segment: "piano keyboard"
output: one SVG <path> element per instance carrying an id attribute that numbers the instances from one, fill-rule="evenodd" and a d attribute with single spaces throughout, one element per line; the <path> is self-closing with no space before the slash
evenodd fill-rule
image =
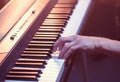
<path id="1" fill-rule="evenodd" d="M 6 78 L 5 82 L 60 82 L 60 81 L 64 67 L 64 64 L 65 60 L 61 59 L 57 59 L 58 55 L 54 54 L 51 53 L 51 50 L 55 41 L 60 37 L 63 36 L 67 36 L 71 35 L 78 34 L 78 30 L 82 29 L 78 27 L 82 26 L 82 22 L 88 9 L 90 2 L 90 0 L 59 0 L 58 2 L 53 8 L 44 21 L 38 30 L 33 37 L 33 38 L 25 49 L 21 55 L 21 57 L 16 61 L 15 66 L 11 69 L 6 77 Z M 75 14 L 76 12 L 78 15 L 77 17 Z M 78 20 L 80 23 L 77 24 Z M 75 30 L 73 30 L 74 27 Z M 73 26 L 74 25 L 76 26 Z M 72 30 L 71 28 L 72 27 Z"/>
<path id="2" fill-rule="evenodd" d="M 63 30 L 63 26 L 64 28 L 66 24 L 69 17 L 72 12 L 72 10 L 77 2 L 75 1 L 77 0 L 70 0 L 73 2 L 68 2 L 64 3 L 62 2 L 58 2 L 48 15 L 47 17 L 42 24 L 34 36 L 32 40 L 25 49 L 21 55 L 21 58 L 18 59 L 14 66 L 9 73 L 6 78 L 7 79 L 6 82 L 11 81 L 11 82 L 16 81 L 30 81 L 51 82 L 59 82 L 61 77 L 64 64 L 64 60 L 56 59 L 52 59 L 50 54 L 52 53 L 50 52 L 54 43 L 60 35 L 60 34 Z M 37 71 L 38 69 L 39 67 L 39 71 Z M 31 70 L 34 69 L 36 70 Z M 29 70 L 26 70 L 27 69 Z"/>

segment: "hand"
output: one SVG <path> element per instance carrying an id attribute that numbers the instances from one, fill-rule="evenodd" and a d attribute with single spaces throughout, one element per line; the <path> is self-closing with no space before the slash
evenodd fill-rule
<path id="1" fill-rule="evenodd" d="M 61 52 L 60 53 L 59 58 L 65 58 L 65 59 L 69 57 L 70 56 L 72 55 L 70 54 L 75 54 L 77 52 L 83 52 L 81 51 L 89 52 L 94 51 L 94 52 L 97 50 L 95 49 L 99 47 L 99 39 L 96 37 L 83 36 L 77 35 L 72 35 L 74 36 L 64 37 L 60 37 L 55 43 L 53 47 L 53 51 L 57 51 L 56 50 L 58 47 Z"/>

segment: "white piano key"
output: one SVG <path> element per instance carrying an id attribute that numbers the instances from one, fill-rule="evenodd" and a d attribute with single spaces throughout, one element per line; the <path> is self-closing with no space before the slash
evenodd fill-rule
<path id="1" fill-rule="evenodd" d="M 70 20 L 68 20 L 68 22 L 64 29 L 65 31 L 60 35 L 63 37 L 73 35 L 79 34 L 80 30 L 81 32 L 83 21 L 84 23 L 85 18 L 89 8 L 91 7 L 89 7 L 92 1 L 90 0 L 78 0 L 78 3 L 76 5 L 74 10 L 73 11 L 72 15 L 70 16 Z"/>
<path id="2" fill-rule="evenodd" d="M 14 80 L 5 80 L 5 82 L 59 82 L 60 79 L 63 73 L 64 65 L 64 61 L 66 60 L 60 59 L 49 59 L 47 62 L 47 66 L 46 64 L 45 68 L 39 70 L 43 70 L 41 71 L 44 73 L 40 74 L 40 78 L 36 78 L 39 80 L 37 81 L 28 81 Z"/>
<path id="3" fill-rule="evenodd" d="M 47 82 L 45 81 L 52 82 L 59 82 L 60 79 L 62 75 L 64 67 L 64 61 L 66 60 L 60 59 L 51 59 L 48 61 L 48 65 L 46 65 L 46 69 L 43 70 L 43 73 L 40 78 L 39 82 Z M 52 68 L 53 68 L 53 69 L 52 70 Z M 47 77 L 47 78 L 46 79 L 46 77 Z"/>

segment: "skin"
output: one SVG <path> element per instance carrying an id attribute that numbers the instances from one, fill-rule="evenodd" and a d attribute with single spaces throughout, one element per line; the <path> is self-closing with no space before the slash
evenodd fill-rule
<path id="1" fill-rule="evenodd" d="M 58 48 L 60 52 L 59 57 L 61 59 L 65 59 L 69 57 L 73 54 L 83 52 L 83 51 L 87 53 L 93 52 L 92 53 L 98 52 L 103 53 L 108 55 L 119 56 L 120 56 L 120 41 L 118 41 L 114 40 L 101 37 L 88 36 L 74 35 L 72 36 L 65 37 L 61 37 L 54 43 L 53 50 L 54 51 L 56 51 Z"/>

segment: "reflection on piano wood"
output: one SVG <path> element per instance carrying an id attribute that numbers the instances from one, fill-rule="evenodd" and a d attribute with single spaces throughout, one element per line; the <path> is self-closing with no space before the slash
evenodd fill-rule
<path id="1" fill-rule="evenodd" d="M 62 74 L 64 67 L 64 60 L 60 59 L 55 59 L 59 56 L 58 55 L 52 54 L 51 51 L 53 45 L 56 40 L 61 36 L 67 36 L 80 33 L 77 31 L 79 30 L 80 31 L 85 17 L 90 4 L 90 0 L 59 0 L 55 6 L 53 8 L 53 4 L 57 2 L 54 0 L 35 0 L 34 4 L 30 8 L 19 20 L 8 33 L 2 40 L 0 45 L 1 51 L 2 49 L 1 55 L 4 53 L 5 58 L 1 59 L 0 76 L 0 81 L 10 82 L 19 81 L 32 82 L 30 81 L 36 82 L 40 81 L 41 82 L 60 82 Z M 8 42 L 11 43 L 10 47 L 6 47 Z M 76 24 L 71 22 L 75 21 L 74 22 L 78 21 L 81 23 Z M 75 16 L 75 13 L 79 14 L 81 16 Z M 32 11 L 33 15 L 30 15 Z M 75 10 L 72 9 L 76 8 L 75 9 Z M 71 26 L 74 25 L 76 26 Z"/>

